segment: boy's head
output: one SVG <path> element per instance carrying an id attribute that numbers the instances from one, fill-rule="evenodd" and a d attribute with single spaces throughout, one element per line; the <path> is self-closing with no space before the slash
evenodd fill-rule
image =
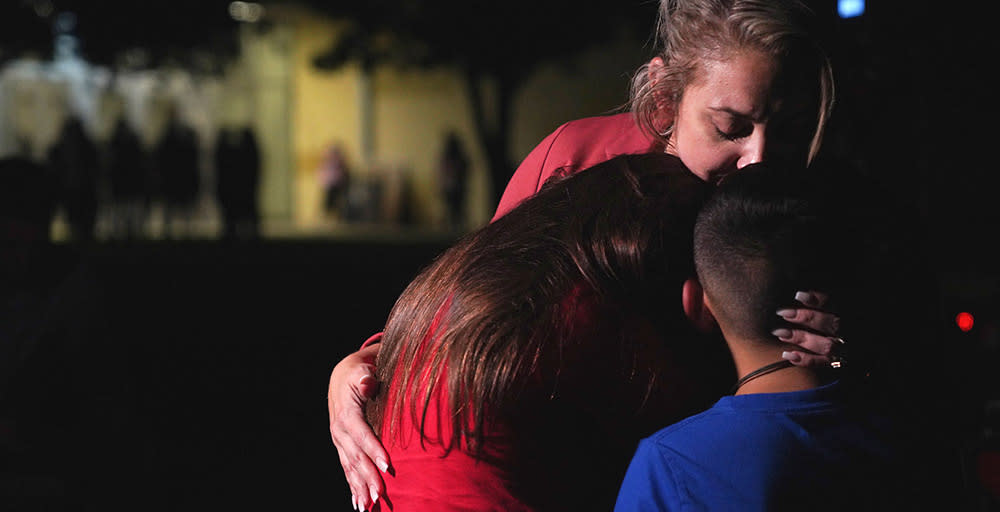
<path id="1" fill-rule="evenodd" d="M 781 343 L 770 333 L 783 324 L 776 311 L 791 306 L 798 290 L 822 290 L 836 299 L 846 300 L 862 274 L 858 230 L 849 213 L 853 206 L 841 203 L 846 197 L 837 191 L 839 186 L 834 175 L 817 171 L 756 164 L 725 178 L 699 214 L 694 233 L 694 252 L 697 274 L 704 293 L 704 301 L 730 343 L 738 342 L 747 347 L 772 347 Z"/>

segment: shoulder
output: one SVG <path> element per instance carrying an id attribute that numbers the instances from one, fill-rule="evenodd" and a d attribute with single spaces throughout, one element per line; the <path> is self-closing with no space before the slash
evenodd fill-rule
<path id="1" fill-rule="evenodd" d="M 643 133 L 629 112 L 613 115 L 590 117 L 576 120 L 563 124 L 552 135 L 547 167 L 569 167 L 574 170 L 580 170 L 621 155 L 650 153 L 658 150 L 657 143 Z"/>
<path id="2" fill-rule="evenodd" d="M 730 411 L 714 407 L 684 419 L 661 429 L 643 440 L 652 449 L 654 448 L 662 452 L 673 451 L 682 451 L 693 443 L 697 446 L 711 438 L 718 438 L 720 427 L 731 423 L 733 419 Z"/>
<path id="3" fill-rule="evenodd" d="M 622 155 L 635 155 L 662 151 L 662 146 L 643 132 L 635 122 L 631 113 L 617 114 L 584 118 L 568 122 L 560 126 L 538 144 L 525 158 L 515 172 L 503 194 L 494 219 L 504 214 L 526 198 L 537 192 L 546 181 L 553 176 L 562 176 L 574 173 Z"/>
<path id="4" fill-rule="evenodd" d="M 615 512 L 642 510 L 681 510 L 688 500 L 685 499 L 686 491 L 684 484 L 675 477 L 675 462 L 669 453 L 663 453 L 656 444 L 649 439 L 644 439 L 639 444 L 626 472 L 616 501 Z"/>
<path id="5" fill-rule="evenodd" d="M 543 180 L 554 174 L 570 174 L 622 155 L 651 153 L 659 151 L 658 143 L 646 136 L 635 122 L 630 112 L 613 115 L 590 117 L 568 122 L 560 126 L 540 143 L 522 165 L 536 167 Z"/>

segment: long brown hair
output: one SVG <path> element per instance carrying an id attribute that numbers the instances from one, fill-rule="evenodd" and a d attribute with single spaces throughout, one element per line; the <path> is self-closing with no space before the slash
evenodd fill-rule
<path id="1" fill-rule="evenodd" d="M 403 414 L 410 414 L 423 433 L 428 406 L 438 386 L 447 386 L 453 437 L 441 440 L 446 448 L 482 448 L 487 415 L 513 414 L 524 391 L 530 386 L 542 386 L 534 396 L 557 397 L 560 380 L 570 378 L 579 346 L 613 343 L 620 360 L 605 362 L 623 379 L 635 378 L 643 343 L 664 343 L 663 331 L 683 320 L 679 297 L 680 283 L 693 272 L 691 241 L 694 217 L 709 188 L 685 169 L 677 158 L 663 153 L 620 157 L 565 178 L 556 178 L 508 214 L 466 237 L 442 254 L 407 287 L 396 303 L 386 325 L 377 364 L 379 381 L 395 379 L 400 399 L 387 405 L 384 391 L 370 409 L 373 424 L 394 433 Z"/>

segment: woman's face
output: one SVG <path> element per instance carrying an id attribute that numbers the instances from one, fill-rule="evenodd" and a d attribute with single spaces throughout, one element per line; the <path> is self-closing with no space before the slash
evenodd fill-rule
<path id="1" fill-rule="evenodd" d="M 698 71 L 695 79 L 685 90 L 676 109 L 673 131 L 667 151 L 679 157 L 692 172 L 707 182 L 715 183 L 728 174 L 752 163 L 779 159 L 794 165 L 806 165 L 809 145 L 815 131 L 818 107 L 815 89 L 801 80 L 794 82 L 786 79 L 780 72 L 780 67 L 771 57 L 758 52 L 749 51 L 736 54 L 727 60 L 708 60 Z"/>

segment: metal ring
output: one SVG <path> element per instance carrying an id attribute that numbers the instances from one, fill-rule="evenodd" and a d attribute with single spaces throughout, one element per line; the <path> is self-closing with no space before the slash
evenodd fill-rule
<path id="1" fill-rule="evenodd" d="M 831 357 L 830 367 L 836 369 L 838 369 L 842 367 L 844 361 L 842 357 L 833 355 Z"/>

